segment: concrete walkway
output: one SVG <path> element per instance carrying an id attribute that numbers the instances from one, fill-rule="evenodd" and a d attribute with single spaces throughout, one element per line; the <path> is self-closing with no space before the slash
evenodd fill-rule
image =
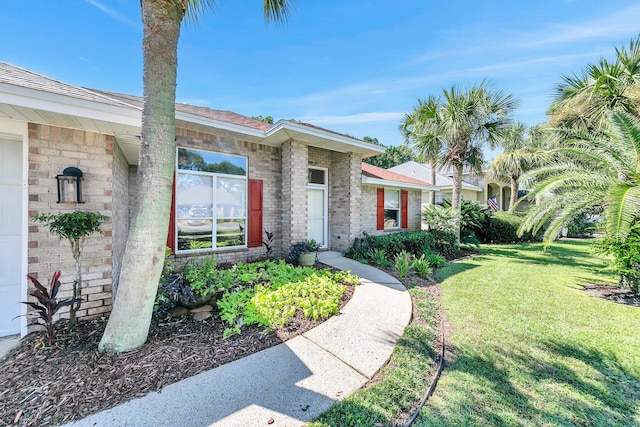
<path id="1" fill-rule="evenodd" d="M 350 301 L 340 313 L 312 330 L 287 342 L 165 387 L 161 390 L 67 425 L 75 427 L 130 426 L 177 426 L 194 427 L 217 426 L 244 426 L 300 427 L 363 386 L 389 358 L 397 341 L 410 321 L 412 309 L 410 297 L 405 288 L 393 277 L 376 269 L 345 258 L 336 252 L 323 252 L 319 254 L 319 261 L 337 268 L 347 270 L 361 277 L 361 282 Z"/>

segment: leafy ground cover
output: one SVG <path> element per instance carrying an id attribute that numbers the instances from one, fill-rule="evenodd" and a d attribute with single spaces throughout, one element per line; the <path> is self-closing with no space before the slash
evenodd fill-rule
<path id="1" fill-rule="evenodd" d="M 453 356 L 440 380 L 435 394 L 425 407 L 414 425 L 424 426 L 479 425 L 507 426 L 571 425 L 624 426 L 640 425 L 640 308 L 594 297 L 584 290 L 584 285 L 612 285 L 618 277 L 603 271 L 605 261 L 591 253 L 588 241 L 562 241 L 542 253 L 540 244 L 484 247 L 480 256 L 449 264 L 441 270 L 443 302 L 452 331 L 451 349 Z"/>
<path id="2" fill-rule="evenodd" d="M 199 322 L 190 315 L 177 317 L 167 316 L 154 316 L 147 342 L 137 350 L 119 355 L 97 353 L 97 346 L 106 325 L 106 318 L 78 322 L 73 330 L 69 330 L 65 321 L 56 323 L 54 341 L 52 347 L 44 347 L 44 333 L 31 333 L 0 362 L 0 425 L 55 425 L 81 418 L 160 389 L 167 385 L 278 344 L 313 328 L 347 303 L 354 291 L 353 278 L 343 272 L 331 271 L 321 264 L 300 271 L 288 266 L 272 266 L 265 275 L 265 262 L 258 268 L 245 265 L 233 272 L 236 279 L 246 282 L 228 285 L 225 295 L 232 295 L 234 290 L 250 296 L 242 305 L 234 305 L 231 310 L 223 304 L 214 307 L 213 316 Z M 254 322 L 244 321 L 247 305 L 256 311 L 255 318 L 264 320 Z M 242 326 L 230 334 L 230 324 Z M 215 275 L 210 272 L 199 277 Z M 259 301 L 249 303 L 255 296 Z"/>

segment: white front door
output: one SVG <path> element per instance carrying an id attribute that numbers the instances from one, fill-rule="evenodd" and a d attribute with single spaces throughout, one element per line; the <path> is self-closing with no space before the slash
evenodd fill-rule
<path id="1" fill-rule="evenodd" d="M 307 193 L 308 193 L 308 215 L 307 239 L 313 239 L 320 244 L 323 248 L 327 247 L 327 221 L 328 217 L 327 200 L 327 169 L 323 168 L 309 168 L 309 176 Z"/>
<path id="2" fill-rule="evenodd" d="M 0 337 L 20 333 L 20 319 L 13 319 L 22 312 L 20 307 L 22 283 L 21 270 L 22 262 L 21 258 L 22 250 L 22 142 L 0 138 L 0 192 Z"/>
<path id="3" fill-rule="evenodd" d="M 326 246 L 325 235 L 326 224 L 325 209 L 325 190 L 321 189 L 308 189 L 308 227 L 307 234 L 308 239 L 313 239 L 324 247 Z"/>

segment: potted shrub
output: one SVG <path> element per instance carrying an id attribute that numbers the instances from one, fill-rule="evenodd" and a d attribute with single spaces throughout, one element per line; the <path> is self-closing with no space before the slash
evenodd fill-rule
<path id="1" fill-rule="evenodd" d="M 292 245 L 287 260 L 301 266 L 311 266 L 315 264 L 318 251 L 321 245 L 313 239 L 308 240 L 301 241 Z"/>

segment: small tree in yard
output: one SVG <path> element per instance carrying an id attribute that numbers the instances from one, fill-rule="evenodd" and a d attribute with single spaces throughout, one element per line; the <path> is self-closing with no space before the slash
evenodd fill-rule
<path id="1" fill-rule="evenodd" d="M 100 228 L 101 224 L 109 217 L 93 212 L 87 212 L 78 211 L 69 213 L 53 214 L 43 214 L 32 217 L 34 221 L 46 224 L 49 228 L 50 232 L 56 235 L 61 239 L 66 239 L 70 242 L 72 253 L 75 263 L 76 276 L 73 286 L 73 297 L 74 302 L 70 307 L 69 327 L 72 328 L 76 320 L 76 314 L 81 304 L 82 285 L 81 254 L 86 237 L 97 232 L 103 232 Z"/>

